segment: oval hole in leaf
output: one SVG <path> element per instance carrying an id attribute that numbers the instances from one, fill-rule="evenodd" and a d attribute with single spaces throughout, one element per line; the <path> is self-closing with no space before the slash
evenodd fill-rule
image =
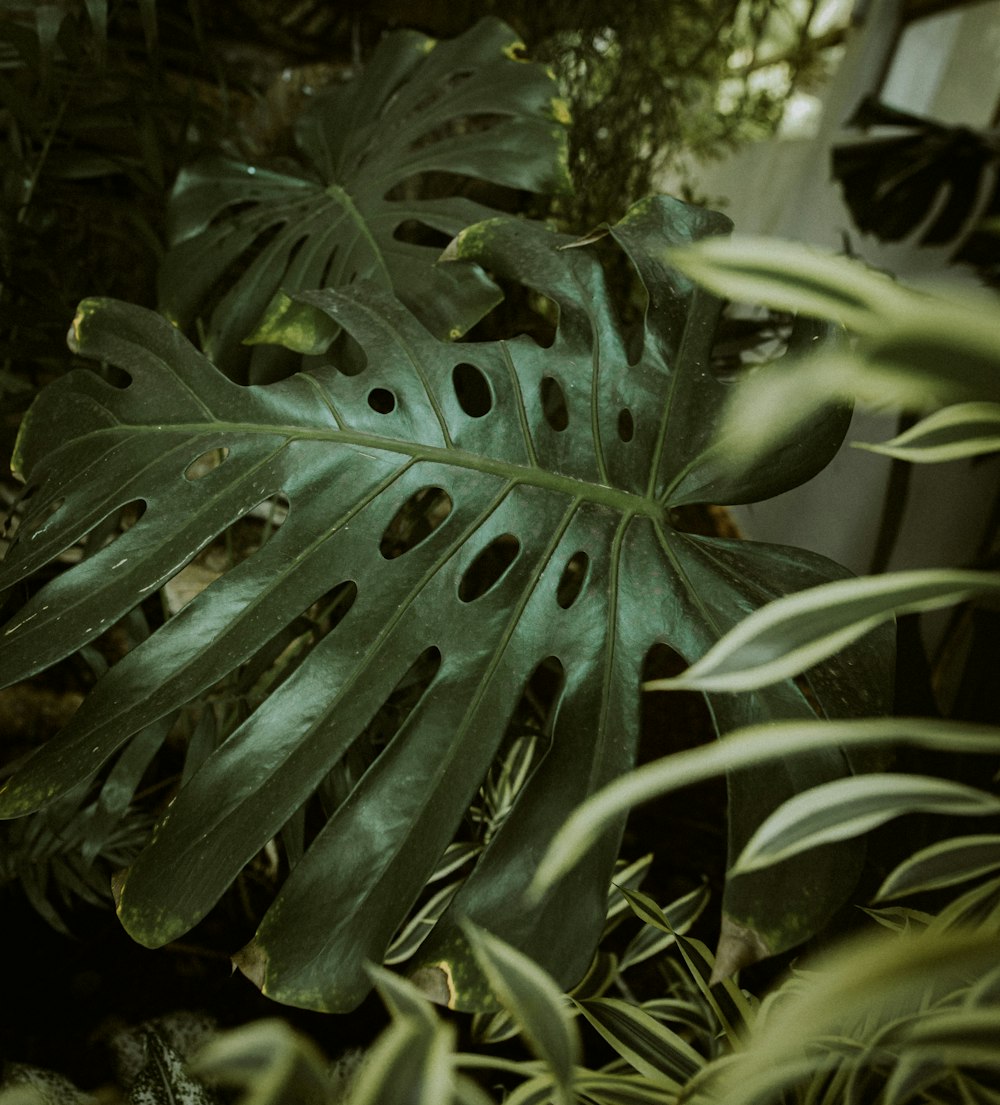
<path id="1" fill-rule="evenodd" d="M 558 432 L 564 431 L 568 426 L 569 416 L 564 393 L 561 385 L 554 377 L 546 376 L 541 381 L 540 390 L 543 414 L 548 425 L 554 430 Z"/>
<path id="2" fill-rule="evenodd" d="M 662 755 L 716 739 L 710 712 L 704 696 L 700 691 L 645 691 L 642 697 L 644 723 L 648 715 L 654 730 L 670 736 L 670 747 L 658 748 L 655 755 Z M 645 654 L 641 675 L 642 682 L 657 679 L 674 677 L 686 670 L 689 664 L 678 652 L 665 643 L 657 641 Z M 656 722 L 656 718 L 664 712 L 667 720 Z"/>
<path id="3" fill-rule="evenodd" d="M 526 681 L 520 697 L 510 717 L 501 747 L 488 772 L 476 802 L 470 810 L 470 819 L 483 825 L 485 842 L 497 830 L 510 811 L 518 794 L 526 783 L 548 747 L 552 721 L 565 686 L 565 669 L 557 657 L 549 655 L 538 664 Z"/>
<path id="4" fill-rule="evenodd" d="M 616 321 L 625 342 L 626 359 L 629 365 L 636 365 L 642 357 L 645 332 L 644 321 L 649 305 L 649 295 L 637 269 L 626 253 L 618 245 L 612 236 L 606 235 L 587 243 L 586 250 L 600 265 L 603 271 L 603 288 L 611 314 Z"/>
<path id="5" fill-rule="evenodd" d="M 260 536 L 260 546 L 274 530 L 282 525 L 287 518 L 290 508 L 290 503 L 287 497 L 281 492 L 260 501 L 253 507 L 246 517 L 256 518 L 264 524 L 263 532 Z"/>
<path id="6" fill-rule="evenodd" d="M 38 489 L 30 487 L 18 500 L 5 520 L 0 534 L 10 543 L 17 534 L 24 538 L 43 529 L 65 502 L 65 497 L 59 496 L 44 504 L 40 501 L 34 505 L 32 501 Z"/>
<path id="7" fill-rule="evenodd" d="M 294 673 L 320 641 L 339 625 L 356 600 L 358 589 L 354 581 L 345 579 L 312 603 L 290 623 L 269 639 L 239 670 L 237 693 L 251 700 L 259 700 L 272 693 Z"/>
<path id="8" fill-rule="evenodd" d="M 480 369 L 471 364 L 462 362 L 454 367 L 452 375 L 453 384 L 459 404 L 464 412 L 472 418 L 481 418 L 492 409 L 493 401 L 489 383 Z"/>
<path id="9" fill-rule="evenodd" d="M 714 378 L 724 383 L 732 383 L 739 380 L 752 367 L 779 359 L 788 351 L 793 321 L 789 314 L 738 302 L 728 302 L 722 312 L 711 351 L 709 367 Z"/>
<path id="10" fill-rule="evenodd" d="M 206 451 L 198 457 L 185 469 L 184 475 L 190 482 L 200 479 L 219 466 L 229 457 L 229 448 L 223 446 Z"/>
<path id="11" fill-rule="evenodd" d="M 356 757 L 359 753 L 370 764 L 389 742 L 401 729 L 436 676 L 441 664 L 441 653 L 435 645 L 422 651 L 402 676 L 367 726 L 352 750 Z"/>
<path id="12" fill-rule="evenodd" d="M 522 701 L 532 712 L 532 716 L 526 719 L 528 728 L 540 732 L 547 732 L 565 685 L 565 670 L 561 661 L 555 656 L 549 656 L 542 660 L 533 671 L 526 684 Z"/>
<path id="13" fill-rule="evenodd" d="M 435 229 L 418 220 L 409 219 L 403 222 L 396 227 L 393 233 L 393 238 L 398 241 L 419 246 L 426 246 L 442 250 L 446 248 L 451 240 L 451 235 Z"/>
<path id="14" fill-rule="evenodd" d="M 336 271 L 337 257 L 339 250 L 339 246 L 333 245 L 330 251 L 318 285 L 321 288 L 326 288 L 332 286 L 336 286 L 339 282 L 336 278 Z"/>
<path id="15" fill-rule="evenodd" d="M 493 341 L 523 334 L 529 337 L 541 348 L 549 348 L 554 344 L 559 316 L 559 306 L 555 301 L 518 283 L 491 272 L 490 277 L 500 290 L 503 297 L 500 303 L 485 315 L 462 339 L 467 342 Z M 491 202 L 495 207 L 499 201 L 491 188 Z"/>
<path id="16" fill-rule="evenodd" d="M 631 412 L 628 408 L 623 408 L 619 413 L 617 423 L 617 429 L 618 435 L 621 441 L 627 443 L 633 439 L 635 426 L 633 416 Z"/>
<path id="17" fill-rule="evenodd" d="M 589 555 L 584 550 L 579 550 L 570 557 L 566 564 L 557 586 L 556 598 L 559 606 L 564 609 L 570 608 L 581 592 L 587 577 L 590 561 Z"/>
<path id="18" fill-rule="evenodd" d="M 123 391 L 128 389 L 132 383 L 132 376 L 124 369 L 118 366 L 110 364 L 106 364 L 101 367 L 100 372 L 103 379 L 111 386 L 118 390 Z"/>
<path id="19" fill-rule="evenodd" d="M 461 579 L 458 592 L 460 600 L 464 602 L 471 602 L 481 597 L 496 585 L 513 563 L 520 550 L 520 542 L 513 534 L 505 533 L 496 538 L 480 552 L 466 570 Z"/>
<path id="20" fill-rule="evenodd" d="M 536 741 L 547 734 L 565 685 L 565 670 L 560 660 L 554 656 L 548 656 L 538 663 L 526 681 L 520 698 L 510 718 L 500 759 L 509 755 L 519 739 L 528 736 L 532 741 L 532 747 L 522 750 L 531 763 L 537 762 L 546 742 L 540 748 Z"/>
<path id="21" fill-rule="evenodd" d="M 289 500 L 281 492 L 262 500 L 218 534 L 212 542 L 203 548 L 164 584 L 162 592 L 167 611 L 171 616 L 176 614 L 210 585 L 260 550 L 287 519 L 290 508 Z"/>
<path id="22" fill-rule="evenodd" d="M 453 506 L 450 496 L 440 487 L 433 486 L 420 489 L 406 500 L 383 531 L 378 550 L 385 559 L 394 559 L 411 550 L 432 534 L 450 514 Z"/>
<path id="23" fill-rule="evenodd" d="M 367 396 L 368 405 L 376 412 L 382 414 L 386 414 L 390 413 L 395 409 L 396 403 L 395 395 L 388 389 L 384 388 L 374 388 Z"/>
<path id="24" fill-rule="evenodd" d="M 345 331 L 341 331 L 331 345 L 327 355 L 331 363 L 336 366 L 337 370 L 347 376 L 358 376 L 367 368 L 367 356 L 359 343 Z"/>
<path id="25" fill-rule="evenodd" d="M 122 535 L 134 526 L 146 512 L 147 504 L 144 500 L 135 500 L 120 507 L 113 511 L 95 525 L 83 538 L 84 557 L 88 557 L 110 546 Z"/>

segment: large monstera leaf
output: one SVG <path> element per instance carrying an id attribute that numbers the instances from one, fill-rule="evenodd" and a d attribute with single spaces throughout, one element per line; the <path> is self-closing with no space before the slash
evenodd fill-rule
<path id="1" fill-rule="evenodd" d="M 71 330 L 77 352 L 124 369 L 131 383 L 115 388 L 97 373 L 78 369 L 43 392 L 27 417 L 15 461 L 34 492 L 19 538 L 2 566 L 1 585 L 27 577 L 122 505 L 143 500 L 146 513 L 116 540 L 51 581 L 15 614 L 0 637 L 0 661 L 6 682 L 26 677 L 77 649 L 173 576 L 193 555 L 261 500 L 282 494 L 288 517 L 261 549 L 229 570 L 110 669 L 60 735 L 39 750 L 0 792 L 0 813 L 11 817 L 45 804 L 108 761 L 134 733 L 214 686 L 321 597 L 348 581 L 357 591 L 345 616 L 181 788 L 122 884 L 118 911 L 129 933 L 151 947 L 177 938 L 204 916 L 251 858 L 275 838 L 347 752 L 415 661 L 433 648 L 440 662 L 415 706 L 296 863 L 239 964 L 268 994 L 286 1003 L 328 1010 L 349 1010 L 369 989 L 365 961 L 377 961 L 433 870 L 500 748 L 513 708 L 542 664 L 562 670 L 562 685 L 539 760 L 511 810 L 423 947 L 414 974 L 453 1005 L 470 1009 L 487 1000 L 462 934 L 465 917 L 523 949 L 569 986 L 585 971 L 602 925 L 621 824 L 535 907 L 520 894 L 554 833 L 575 805 L 635 762 L 643 658 L 660 642 L 693 661 L 746 613 L 775 596 L 848 574 L 814 553 L 685 533 L 672 521 L 683 504 L 758 500 L 805 480 L 830 458 L 845 431 L 846 412 L 827 412 L 740 475 L 716 460 L 712 433 L 727 389 L 708 365 L 719 302 L 665 266 L 666 247 L 729 228 L 727 219 L 662 197 L 639 204 L 611 232 L 640 274 L 649 299 L 639 353 L 616 321 L 598 257 L 540 225 L 505 217 L 468 229 L 456 249 L 506 279 L 525 283 L 558 305 L 558 331 L 549 349 L 524 336 L 509 342 L 452 344 L 435 338 L 392 296 L 372 284 L 303 295 L 356 340 L 368 363 L 350 376 L 329 365 L 268 386 L 237 386 L 156 314 L 109 300 L 85 300 Z M 724 903 L 730 932 L 757 956 L 792 946 L 815 931 L 851 890 L 861 846 L 847 842 L 730 882 Z M 792 793 L 851 770 L 838 748 L 730 779 L 732 847 L 739 849 L 762 818 Z M 812 699 L 825 714 L 880 711 L 888 639 L 873 637 L 812 674 Z M 788 682 L 751 694 L 709 696 L 718 728 L 813 713 L 800 688 Z M 447 515 L 394 556 L 385 543 L 407 505 L 432 498 Z M 197 479 L 193 462 L 207 454 L 226 459 Z"/>
<path id="2" fill-rule="evenodd" d="M 266 344 L 240 345 L 252 335 L 265 342 L 269 323 L 286 312 L 289 293 L 368 280 L 389 288 L 438 336 L 461 336 L 501 299 L 501 292 L 481 270 L 432 266 L 441 249 L 420 242 L 429 229 L 448 238 L 497 211 L 460 193 L 469 177 L 520 190 L 547 192 L 567 190 L 565 106 L 557 99 L 554 79 L 542 66 L 516 59 L 521 44 L 507 25 L 489 17 L 455 40 L 437 41 L 414 31 L 398 31 L 384 39 L 359 77 L 320 92 L 298 120 L 296 138 L 303 164 L 298 170 L 278 171 L 215 156 L 181 172 L 170 201 L 171 245 L 160 274 L 161 306 L 184 327 L 201 315 L 204 319 L 204 349 L 217 365 L 235 378 L 263 382 L 288 374 L 289 352 Z M 450 174 L 445 194 L 421 198 L 419 179 L 428 173 Z M 309 352 L 332 336 L 330 330 L 307 324 L 299 352 Z M 218 303 L 211 298 L 222 276 L 242 269 Z"/>

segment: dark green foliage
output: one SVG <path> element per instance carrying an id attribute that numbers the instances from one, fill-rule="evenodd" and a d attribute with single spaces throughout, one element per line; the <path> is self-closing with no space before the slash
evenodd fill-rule
<path id="1" fill-rule="evenodd" d="M 148 816 L 134 812 L 124 815 L 119 811 L 107 818 L 97 802 L 86 803 L 86 791 L 70 793 L 46 809 L 28 817 L 6 822 L 0 828 L 0 884 L 17 881 L 34 907 L 54 927 L 67 933 L 72 923 L 66 919 L 80 902 L 106 906 L 111 904 L 111 875 L 131 863 L 148 837 L 153 822 Z"/>
<path id="2" fill-rule="evenodd" d="M 162 250 L 163 194 L 179 168 L 201 144 L 216 141 L 223 127 L 219 101 L 204 93 L 209 67 L 195 46 L 189 21 L 162 16 L 167 43 L 161 43 L 152 0 L 111 5 L 95 2 L 7 4 L 0 19 L 0 143 L 0 379 L 0 451 L 7 462 L 18 420 L 40 384 L 64 370 L 66 325 L 80 298 L 90 293 L 119 296 L 151 306 L 155 304 L 155 272 Z M 170 69 L 166 69 L 159 45 L 169 46 Z"/>
<path id="3" fill-rule="evenodd" d="M 269 866 L 266 893 L 278 892 L 239 965 L 278 1000 L 323 1009 L 351 1009 L 374 980 L 394 1018 L 348 1091 L 286 1022 L 257 1022 L 192 1056 L 162 1020 L 141 1023 L 118 1081 L 130 1100 L 240 1100 L 254 1105 L 626 1101 L 988 1100 L 996 1053 L 997 836 L 952 839 L 911 857 L 882 886 L 883 897 L 964 885 L 938 918 L 905 907 L 874 912 L 881 925 L 928 932 L 847 953 L 815 973 L 789 979 L 764 1017 L 727 972 L 750 958 L 798 945 L 849 895 L 864 848 L 848 841 L 780 857 L 870 827 L 872 787 L 882 814 L 911 808 L 912 775 L 843 780 L 816 833 L 800 818 L 803 791 L 851 772 L 853 750 L 899 738 L 981 752 L 996 748 L 997 732 L 910 722 L 810 722 L 884 708 L 890 645 L 883 629 L 787 683 L 704 688 L 718 729 L 785 718 L 651 766 L 672 787 L 729 763 L 731 857 L 776 806 L 793 839 L 729 873 L 720 959 L 686 931 L 706 907 L 706 886 L 662 909 L 637 889 L 651 856 L 611 873 L 626 800 L 580 867 L 533 901 L 523 893 L 548 843 L 577 803 L 632 765 L 639 732 L 639 682 L 651 650 L 672 648 L 692 662 L 757 605 L 844 572 L 811 554 L 688 533 L 689 506 L 755 500 L 807 480 L 838 447 L 848 411 L 811 396 L 795 429 L 757 432 L 763 447 L 738 461 L 715 437 L 729 386 L 712 351 L 720 303 L 666 265 L 667 247 L 726 230 L 725 219 L 660 197 L 633 207 L 605 241 L 578 241 L 509 217 L 463 227 L 516 195 L 563 179 L 550 80 L 514 58 L 513 37 L 494 20 L 448 45 L 403 33 L 375 52 L 366 74 L 317 98 L 297 127 L 306 168 L 276 162 L 246 191 L 261 143 L 241 126 L 219 137 L 216 85 L 188 80 L 209 30 L 237 36 L 254 14 L 276 28 L 275 45 L 344 31 L 352 8 L 306 3 L 268 14 L 258 0 L 212 8 L 166 0 L 69 1 L 13 8 L 0 87 L 5 133 L 2 300 L 5 410 L 16 417 L 43 379 L 63 371 L 54 343 L 82 291 L 151 303 L 164 191 L 180 161 L 207 138 L 217 157 L 185 172 L 174 195 L 179 244 L 161 282 L 219 359 L 240 361 L 238 341 L 266 315 L 254 340 L 291 345 L 253 353 L 255 382 L 329 347 L 305 372 L 270 386 L 241 387 L 155 314 L 105 296 L 84 301 L 70 343 L 86 365 L 44 389 L 24 424 L 13 466 L 28 480 L 0 577 L 8 623 L 0 633 L 0 679 L 19 680 L 83 656 L 100 677 L 77 715 L 3 786 L 4 822 L 0 879 L 19 879 L 40 913 L 61 925 L 53 899 L 101 901 L 114 870 L 125 927 L 150 945 L 177 938 L 204 916 L 246 865 Z M 748 125 L 770 125 L 776 103 L 746 96 L 734 120 L 705 115 L 704 82 L 775 5 L 672 5 L 668 36 L 657 5 L 576 4 L 577 28 L 546 27 L 580 115 L 572 162 L 585 191 L 574 211 L 606 216 L 648 179 L 644 150 L 703 117 L 710 149 Z M 983 382 L 996 359 L 993 331 L 925 310 L 887 338 L 897 366 L 938 376 L 944 363 Z M 519 292 L 547 339 L 449 343 L 496 301 L 499 286 Z M 312 191 L 314 223 L 363 210 L 336 266 L 309 264 L 289 191 Z M 831 591 L 819 591 L 811 629 L 741 640 L 740 664 L 806 654 L 840 624 Z M 535 1059 L 457 1052 L 454 1020 L 435 1014 L 424 995 L 481 1013 L 476 1041 L 522 1034 Z M 988 451 L 998 419 L 994 403 L 948 420 L 943 443 L 962 457 Z M 645 927 L 592 957 L 593 946 L 621 922 L 626 899 Z M 5 1075 L 79 1100 L 70 1083 L 11 1065 Z M 677 115 L 643 95 L 665 69 Z M 662 988 L 646 1001 L 630 985 L 655 965 Z M 430 266 L 439 239 L 459 231 L 451 265 Z M 830 303 L 822 284 L 784 274 L 785 284 Z M 255 58 L 272 76 L 288 59 L 257 44 Z M 796 354 L 822 331 L 799 323 L 790 342 Z M 617 1058 L 599 1070 L 589 1046 L 599 1036 Z M 485 177 L 453 196 L 445 173 Z M 347 263 L 371 230 L 366 272 Z M 24 1086 L 0 1092 L 4 1104 L 38 1099 Z M 369 965 L 384 957 L 424 988 Z M 521 5 L 522 24 L 552 15 L 540 5 Z M 364 147 L 348 173 L 337 143 Z M 226 240 L 225 256 L 203 269 L 207 248 Z"/>
<path id="4" fill-rule="evenodd" d="M 198 921 L 256 853 L 279 833 L 363 733 L 409 672 L 421 671 L 421 691 L 358 783 L 327 806 L 328 822 L 296 865 L 240 964 L 267 992 L 286 1002 L 328 1009 L 352 1007 L 369 988 L 362 961 L 379 958 L 433 870 L 501 745 L 510 716 L 536 673 L 546 666 L 556 674 L 546 753 L 419 957 L 446 974 L 455 1004 L 474 1007 L 486 1001 L 455 920 L 469 916 L 537 957 L 567 985 L 583 974 L 604 919 L 604 895 L 621 825 L 604 835 L 591 861 L 530 910 L 520 898 L 540 851 L 578 801 L 631 765 L 638 732 L 638 684 L 645 655 L 660 641 L 693 661 L 748 610 L 776 595 L 844 574 L 823 558 L 787 549 L 698 537 L 675 528 L 670 511 L 692 502 L 751 500 L 779 492 L 816 472 L 836 448 L 846 425 L 842 407 L 820 411 L 804 444 L 782 440 L 745 472 L 728 472 L 710 446 L 727 386 L 705 371 L 720 304 L 663 265 L 664 246 L 726 229 L 722 218 L 665 198 L 640 204 L 611 232 L 642 277 L 649 299 L 639 358 L 630 364 L 622 334 L 594 251 L 515 218 L 484 223 L 461 235 L 455 249 L 506 279 L 528 284 L 560 308 L 556 342 L 547 350 L 530 340 L 456 345 L 437 340 L 385 292 L 370 284 L 300 297 L 353 335 L 367 363 L 346 376 L 331 365 L 264 388 L 233 385 L 161 318 L 120 303 L 87 300 L 73 325 L 73 348 L 124 370 L 131 383 L 117 389 L 90 372 L 77 372 L 42 395 L 23 427 L 16 461 L 35 494 L 4 568 L 4 584 L 24 578 L 110 513 L 136 500 L 147 504 L 142 518 L 118 539 L 45 587 L 7 623 L 2 656 L 7 680 L 26 677 L 90 641 L 259 502 L 285 497 L 289 515 L 263 547 L 229 570 L 111 669 L 70 724 L 3 789 L 7 816 L 45 804 L 114 755 L 136 731 L 173 712 L 252 659 L 304 610 L 350 584 L 354 604 L 187 782 L 124 882 L 120 915 L 136 938 L 153 945 L 174 939 Z M 747 877 L 730 886 L 726 909 L 769 952 L 797 943 L 816 929 L 850 890 L 859 853 L 848 848 L 775 869 L 768 894 Z M 833 747 L 784 771 L 733 778 L 731 832 L 737 847 L 770 809 L 804 786 L 850 770 Z M 884 642 L 872 641 L 849 683 L 841 660 L 815 672 L 812 694 L 832 714 L 882 708 Z M 717 726 L 813 713 L 801 691 L 788 684 L 743 696 L 711 699 Z M 429 496 L 441 510 L 399 546 L 401 518 Z M 480 407 L 455 382 L 460 364 L 480 382 Z M 206 472 L 194 463 L 210 455 L 224 459 Z"/>
<path id="5" fill-rule="evenodd" d="M 295 292 L 367 281 L 391 290 L 439 337 L 459 337 L 501 300 L 501 292 L 476 267 L 432 265 L 443 245 L 466 226 L 497 212 L 488 191 L 478 199 L 464 193 L 475 180 L 510 189 L 541 193 L 567 189 L 565 109 L 556 97 L 556 85 L 541 66 L 517 60 L 520 44 L 511 29 L 496 20 L 485 20 L 459 38 L 441 43 L 415 32 L 397 32 L 384 39 L 358 77 L 329 85 L 309 100 L 294 129 L 301 164 L 282 170 L 217 158 L 198 162 L 180 173 L 170 201 L 171 246 L 160 272 L 160 305 L 180 326 L 201 319 L 205 352 L 232 377 L 261 383 L 287 375 L 300 364 L 297 357 L 272 345 L 240 346 L 267 318 L 263 342 Z M 307 312 L 296 346 L 306 353 L 326 350 L 337 328 L 319 328 Z"/>

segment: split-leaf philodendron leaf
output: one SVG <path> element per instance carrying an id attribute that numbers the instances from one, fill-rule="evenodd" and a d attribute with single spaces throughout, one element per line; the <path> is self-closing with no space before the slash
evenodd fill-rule
<path id="1" fill-rule="evenodd" d="M 160 274 L 161 306 L 182 327 L 205 314 L 204 350 L 212 360 L 232 377 L 263 383 L 287 374 L 296 363 L 287 350 L 257 343 L 249 350 L 242 341 L 269 342 L 271 327 L 291 310 L 299 327 L 295 348 L 302 353 L 325 348 L 336 331 L 323 316 L 290 305 L 288 295 L 307 289 L 341 286 L 364 278 L 392 290 L 436 335 L 454 337 L 464 333 L 502 299 L 500 289 L 474 266 L 433 267 L 440 248 L 420 242 L 429 229 L 448 238 L 497 211 L 459 192 L 469 177 L 514 189 L 545 193 L 568 189 L 566 112 L 551 74 L 539 65 L 517 59 L 518 37 L 501 21 L 489 17 L 455 40 L 437 41 L 412 30 L 388 35 L 357 78 L 322 90 L 297 121 L 296 140 L 303 159 L 302 167 L 280 171 L 217 157 L 199 162 L 181 172 L 170 202 L 171 245 Z M 427 173 L 448 174 L 453 182 L 444 195 L 422 195 L 416 179 Z M 216 304 L 211 298 L 222 277 L 239 264 L 242 270 Z"/>
<path id="2" fill-rule="evenodd" d="M 637 205 L 609 232 L 631 259 L 649 296 L 639 352 L 618 323 L 596 252 L 537 224 L 505 216 L 471 228 L 457 241 L 456 252 L 555 301 L 560 319 L 550 349 L 531 340 L 454 344 L 436 339 L 386 290 L 369 284 L 302 295 L 354 337 L 368 363 L 350 376 L 330 364 L 273 384 L 244 387 L 231 382 L 162 317 L 112 300 L 87 300 L 74 321 L 71 343 L 81 355 L 120 367 L 131 382 L 118 388 L 94 371 L 76 370 L 43 391 L 23 425 L 15 462 L 34 495 L 0 575 L 0 587 L 27 577 L 125 504 L 145 502 L 143 517 L 118 537 L 38 590 L 0 633 L 0 663 L 5 683 L 28 677 L 93 640 L 263 499 L 285 496 L 288 516 L 263 546 L 223 574 L 109 670 L 62 732 L 37 752 L 0 792 L 0 814 L 13 817 L 51 801 L 112 758 L 134 733 L 204 692 L 250 659 L 313 603 L 348 581 L 357 591 L 345 616 L 183 785 L 120 887 L 120 919 L 137 940 L 154 947 L 179 937 L 207 913 L 248 862 L 278 834 L 348 751 L 417 659 L 434 649 L 438 667 L 411 712 L 298 860 L 239 963 L 266 993 L 285 1003 L 335 1011 L 354 1007 L 370 987 L 365 961 L 377 962 L 443 854 L 501 745 L 512 711 L 540 665 L 561 672 L 562 682 L 538 765 L 412 965 L 420 981 L 461 1008 L 489 1001 L 461 927 L 466 917 L 530 955 L 567 987 L 584 973 L 602 928 L 621 820 L 534 906 L 522 894 L 549 840 L 577 804 L 635 763 L 643 658 L 660 642 L 693 662 L 748 612 L 778 595 L 848 574 L 822 557 L 795 549 L 695 535 L 678 529 L 674 508 L 693 503 L 757 501 L 801 482 L 827 463 L 845 432 L 846 412 L 828 411 L 737 476 L 712 452 L 713 431 L 728 387 L 709 368 L 719 301 L 665 266 L 666 247 L 729 229 L 725 218 L 662 196 Z M 847 841 L 731 881 L 724 900 L 731 961 L 783 950 L 813 933 L 852 889 L 862 845 Z M 851 771 L 841 749 L 830 747 L 786 763 L 734 772 L 730 779 L 731 850 L 735 856 L 762 819 L 793 793 Z M 876 713 L 883 709 L 890 638 L 881 630 L 809 673 L 812 699 L 824 714 Z M 745 694 L 707 696 L 719 730 L 771 719 L 815 716 L 802 690 L 790 681 Z M 435 488 L 439 525 L 394 556 L 384 543 L 403 507 Z M 225 459 L 201 475 L 192 463 L 206 454 Z"/>

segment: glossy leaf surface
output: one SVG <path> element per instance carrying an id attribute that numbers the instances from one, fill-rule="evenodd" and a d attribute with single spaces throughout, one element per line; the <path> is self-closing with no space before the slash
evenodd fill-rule
<path id="1" fill-rule="evenodd" d="M 303 164 L 284 171 L 216 157 L 183 170 L 170 198 L 171 246 L 160 275 L 161 307 L 184 327 L 200 315 L 206 319 L 204 350 L 224 372 L 256 382 L 289 374 L 287 351 L 258 345 L 252 353 L 240 344 L 264 322 L 256 341 L 270 341 L 278 325 L 301 353 L 324 348 L 337 330 L 326 319 L 287 300 L 294 292 L 370 280 L 391 289 L 439 336 L 461 335 L 502 298 L 499 290 L 479 269 L 433 266 L 444 241 L 496 210 L 460 194 L 462 179 L 475 178 L 513 189 L 548 193 L 566 189 L 566 109 L 557 98 L 554 80 L 543 67 L 516 59 L 520 44 L 511 28 L 490 17 L 454 40 L 440 42 L 412 30 L 387 35 L 357 78 L 322 89 L 297 122 L 296 139 Z M 429 195 L 416 186 L 422 173 L 448 174 L 454 179 L 447 194 Z M 239 265 L 239 273 L 217 304 L 211 300 L 220 279 Z"/>
<path id="2" fill-rule="evenodd" d="M 264 546 L 216 579 L 108 672 L 66 728 L 0 791 L 0 810 L 8 817 L 44 805 L 106 762 L 135 734 L 243 666 L 312 604 L 350 584 L 355 598 L 339 622 L 186 781 L 123 883 L 118 911 L 129 932 L 149 946 L 174 940 L 204 916 L 243 868 L 301 809 L 422 656 L 437 665 L 409 713 L 298 861 L 239 964 L 276 1000 L 322 1009 L 350 1009 L 369 990 L 365 961 L 378 962 L 434 870 L 502 745 L 511 713 L 540 667 L 562 675 L 543 752 L 507 816 L 420 950 L 420 962 L 449 980 L 443 999 L 472 1009 L 489 1001 L 458 921 L 465 916 L 539 961 L 566 988 L 583 976 L 606 918 L 607 890 L 623 821 L 620 813 L 591 842 L 589 860 L 527 907 L 522 896 L 543 850 L 574 807 L 634 764 L 643 659 L 660 642 L 693 662 L 751 609 L 779 595 L 847 574 L 824 558 L 787 548 L 697 536 L 675 526 L 671 509 L 696 501 L 749 501 L 782 491 L 823 467 L 844 434 L 843 412 L 825 415 L 736 477 L 717 467 L 710 442 L 727 386 L 707 371 L 719 303 L 664 267 L 664 245 L 724 230 L 726 220 L 663 197 L 638 205 L 611 231 L 639 271 L 649 295 L 641 353 L 630 362 L 597 258 L 543 227 L 511 218 L 487 222 L 460 238 L 459 252 L 557 302 L 560 323 L 551 349 L 529 340 L 459 345 L 438 341 L 384 291 L 371 285 L 303 297 L 350 333 L 368 358 L 364 371 L 346 376 L 330 365 L 265 387 L 234 385 L 160 316 L 112 301 L 85 301 L 73 328 L 79 353 L 123 368 L 132 382 L 119 389 L 88 370 L 75 372 L 45 391 L 25 421 L 15 462 L 36 493 L 0 576 L 0 586 L 24 579 L 125 503 L 145 502 L 143 517 L 113 542 L 40 589 L 0 633 L 0 665 L 6 682 L 28 677 L 92 640 L 259 503 L 283 495 L 288 515 Z M 728 888 L 724 906 L 774 951 L 807 938 L 850 891 L 860 852 L 851 844 L 805 866 L 793 862 Z M 797 791 L 850 772 L 844 753 L 831 746 L 730 780 L 732 855 L 768 813 Z M 890 640 L 876 635 L 810 674 L 815 700 L 831 715 L 883 709 Z M 804 695 L 788 682 L 743 696 L 713 695 L 709 701 L 719 729 L 775 718 L 815 716 Z M 432 491 L 446 518 L 400 550 L 385 546 L 401 513 Z M 454 380 L 460 363 L 480 375 L 489 404 L 485 413 L 467 413 Z M 193 462 L 208 455 L 224 459 L 200 476 Z M 633 416 L 627 440 L 619 431 L 623 409 Z M 560 419 L 543 399 L 561 393 Z"/>

